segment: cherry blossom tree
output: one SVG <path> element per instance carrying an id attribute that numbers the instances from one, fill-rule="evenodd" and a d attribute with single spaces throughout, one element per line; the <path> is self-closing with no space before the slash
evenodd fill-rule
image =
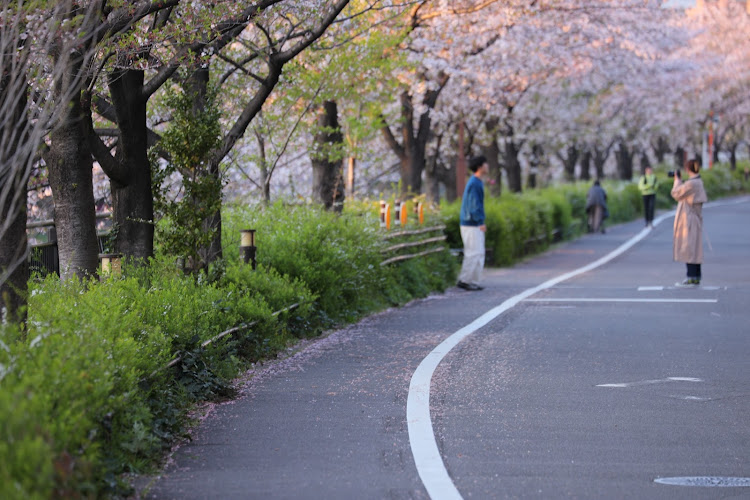
<path id="1" fill-rule="evenodd" d="M 26 188 L 34 162 L 43 145 L 44 137 L 56 131 L 69 112 L 66 105 L 70 97 L 76 94 L 84 83 L 81 72 L 69 71 L 71 67 L 82 67 L 91 59 L 90 43 L 100 32 L 88 28 L 97 13 L 95 9 L 64 1 L 50 2 L 20 2 L 4 0 L 0 4 L 0 123 L 0 310 L 4 319 L 12 321 L 23 320 L 27 275 Z"/>

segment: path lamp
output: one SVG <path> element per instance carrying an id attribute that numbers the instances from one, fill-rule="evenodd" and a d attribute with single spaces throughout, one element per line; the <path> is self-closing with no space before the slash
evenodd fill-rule
<path id="1" fill-rule="evenodd" d="M 240 254 L 245 264 L 251 263 L 253 270 L 256 270 L 257 266 L 256 258 L 255 229 L 246 229 L 241 231 Z"/>
<path id="2" fill-rule="evenodd" d="M 99 254 L 101 269 L 101 278 L 104 279 L 109 276 L 119 277 L 122 273 L 122 254 L 118 253 L 114 253 L 110 254 Z"/>

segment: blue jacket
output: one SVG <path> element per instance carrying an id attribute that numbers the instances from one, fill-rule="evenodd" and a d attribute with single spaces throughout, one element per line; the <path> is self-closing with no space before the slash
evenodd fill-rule
<path id="1" fill-rule="evenodd" d="M 460 225 L 469 226 L 480 226 L 485 223 L 484 200 L 484 189 L 482 181 L 477 177 L 472 175 L 466 185 L 463 196 L 460 213 Z"/>

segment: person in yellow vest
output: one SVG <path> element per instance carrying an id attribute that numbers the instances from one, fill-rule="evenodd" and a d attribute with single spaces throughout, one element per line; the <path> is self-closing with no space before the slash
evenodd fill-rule
<path id="1" fill-rule="evenodd" d="M 656 194 L 658 185 L 658 181 L 651 167 L 646 167 L 644 173 L 640 178 L 638 183 L 638 187 L 642 195 L 644 208 L 645 227 L 653 227 L 653 223 L 655 208 Z"/>

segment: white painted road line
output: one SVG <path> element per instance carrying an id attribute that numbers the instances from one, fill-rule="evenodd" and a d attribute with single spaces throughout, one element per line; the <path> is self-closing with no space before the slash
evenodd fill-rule
<path id="1" fill-rule="evenodd" d="M 613 251 L 599 259 L 587 265 L 549 280 L 508 299 L 448 337 L 424 358 L 413 374 L 410 383 L 407 401 L 407 422 L 410 445 L 417 470 L 431 500 L 462 499 L 446 469 L 435 439 L 430 413 L 430 383 L 435 370 L 441 361 L 459 342 L 522 301 L 539 292 L 552 287 L 564 281 L 597 268 L 621 255 L 648 235 L 653 229 L 645 228 L 637 234 Z M 673 210 L 656 218 L 653 223 L 655 227 L 665 219 L 674 215 Z"/>
<path id="2" fill-rule="evenodd" d="M 526 299 L 526 302 L 611 302 L 621 302 L 654 303 L 717 303 L 718 299 L 684 299 L 654 298 L 650 299 L 644 298 L 543 298 L 539 299 Z"/>
<path id="3" fill-rule="evenodd" d="M 657 384 L 673 382 L 703 382 L 703 380 L 699 378 L 687 377 L 669 377 L 662 379 L 640 381 L 634 382 L 622 383 L 600 384 L 595 387 L 616 388 L 624 388 L 637 386 Z"/>

